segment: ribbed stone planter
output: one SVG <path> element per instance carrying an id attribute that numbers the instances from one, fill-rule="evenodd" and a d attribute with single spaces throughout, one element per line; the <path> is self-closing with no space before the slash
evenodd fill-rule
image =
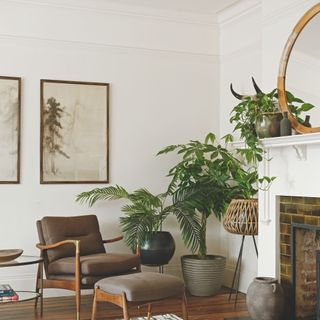
<path id="1" fill-rule="evenodd" d="M 226 262 L 226 258 L 222 256 L 214 255 L 209 255 L 204 259 L 199 259 L 199 257 L 195 255 L 186 255 L 181 257 L 182 269 L 184 278 L 187 288 L 191 295 L 198 296 L 212 296 L 216 294 L 220 289 L 222 284 Z"/>

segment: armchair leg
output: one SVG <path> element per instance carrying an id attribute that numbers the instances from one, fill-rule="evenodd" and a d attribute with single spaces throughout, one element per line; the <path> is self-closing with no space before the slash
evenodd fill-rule
<path id="1" fill-rule="evenodd" d="M 81 292 L 79 288 L 79 291 L 77 287 L 76 294 L 76 311 L 77 315 L 76 319 L 79 320 L 80 320 L 80 315 L 81 299 Z"/>
<path id="2" fill-rule="evenodd" d="M 80 242 L 81 241 L 77 240 L 76 244 L 76 248 L 75 267 L 75 284 L 76 298 L 77 320 L 80 320 L 80 316 L 81 298 L 81 272 L 80 267 L 81 269 L 80 262 Z"/>

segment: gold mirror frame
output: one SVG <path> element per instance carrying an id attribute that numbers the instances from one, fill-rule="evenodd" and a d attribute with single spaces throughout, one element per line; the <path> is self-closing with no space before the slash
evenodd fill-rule
<path id="1" fill-rule="evenodd" d="M 280 108 L 282 112 L 288 112 L 288 116 L 291 122 L 293 128 L 299 133 L 311 133 L 320 132 L 320 127 L 309 128 L 298 122 L 292 114 L 289 109 L 285 93 L 285 82 L 287 67 L 292 49 L 299 35 L 303 29 L 312 18 L 320 12 L 320 2 L 308 10 L 297 23 L 288 39 L 286 44 L 281 58 L 280 63 L 277 85 L 279 97 L 279 102 Z"/>

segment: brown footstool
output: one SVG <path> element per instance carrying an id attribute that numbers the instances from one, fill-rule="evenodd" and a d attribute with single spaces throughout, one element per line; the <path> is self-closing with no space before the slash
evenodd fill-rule
<path id="1" fill-rule="evenodd" d="M 181 297 L 183 319 L 187 320 L 188 316 L 184 282 L 180 279 L 171 275 L 148 272 L 141 272 L 132 274 L 105 278 L 99 281 L 95 284 L 95 288 L 91 320 L 96 320 L 96 309 L 97 301 L 106 301 L 120 306 L 123 310 L 123 314 L 124 320 L 129 320 L 128 307 L 148 304 L 148 320 L 151 316 L 151 303 L 157 301 L 174 297 Z"/>

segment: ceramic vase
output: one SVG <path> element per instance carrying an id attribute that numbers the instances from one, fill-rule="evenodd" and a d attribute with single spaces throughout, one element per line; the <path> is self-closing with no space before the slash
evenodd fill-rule
<path id="1" fill-rule="evenodd" d="M 310 121 L 310 115 L 306 115 L 305 119 L 303 123 L 304 126 L 308 127 L 312 127 Z"/>
<path id="2" fill-rule="evenodd" d="M 248 311 L 250 315 L 253 320 L 284 320 L 284 311 L 285 301 L 283 288 L 281 286 L 275 278 L 265 277 L 256 277 L 250 285 L 248 289 L 246 299 Z"/>
<path id="3" fill-rule="evenodd" d="M 288 118 L 288 112 L 284 112 L 283 114 L 283 118 L 280 122 L 280 136 L 287 136 L 292 134 L 292 129 L 290 120 Z"/>
<path id="4" fill-rule="evenodd" d="M 271 112 L 267 113 L 264 113 L 257 119 L 255 128 L 258 136 L 260 138 L 276 137 L 280 136 L 280 122 L 282 119 L 282 114 L 279 112 Z"/>

